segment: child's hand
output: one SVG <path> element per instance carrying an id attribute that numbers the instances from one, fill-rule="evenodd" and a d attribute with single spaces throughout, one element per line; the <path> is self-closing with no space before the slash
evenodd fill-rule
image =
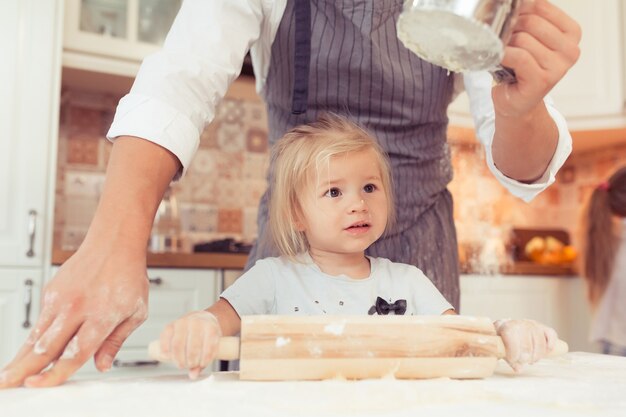
<path id="1" fill-rule="evenodd" d="M 170 357 L 180 369 L 189 369 L 189 375 L 190 379 L 196 379 L 204 368 L 212 362 L 217 353 L 217 349 L 222 332 L 217 318 L 211 313 L 207 311 L 194 311 L 167 325 L 160 336 L 160 346 L 163 354 Z"/>
<path id="2" fill-rule="evenodd" d="M 506 319 L 502 320 L 497 320 L 494 324 L 498 335 L 502 338 L 506 351 L 506 355 L 505 359 L 516 372 L 520 372 L 524 365 L 534 363 L 548 354 L 554 347 L 558 339 L 556 331 L 551 328 L 533 320 L 525 319 L 517 320 Z"/>

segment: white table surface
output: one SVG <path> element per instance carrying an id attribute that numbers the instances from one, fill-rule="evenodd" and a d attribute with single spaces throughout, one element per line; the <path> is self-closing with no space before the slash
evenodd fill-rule
<path id="1" fill-rule="evenodd" d="M 215 373 L 191 382 L 182 372 L 175 375 L 138 376 L 121 378 L 103 376 L 96 379 L 70 381 L 59 387 L 44 389 L 28 389 L 22 388 L 0 391 L 0 416 L 61 416 L 65 417 L 84 416 L 203 416 L 326 416 L 488 416 L 510 417 L 515 416 L 626 416 L 626 358 L 588 353 L 574 352 L 559 358 L 543 360 L 517 375 L 501 360 L 493 377 L 480 380 L 452 380 L 445 378 L 426 380 L 398 380 L 392 379 L 353 381 L 340 380 L 287 382 L 259 382 L 239 381 L 237 373 Z"/>

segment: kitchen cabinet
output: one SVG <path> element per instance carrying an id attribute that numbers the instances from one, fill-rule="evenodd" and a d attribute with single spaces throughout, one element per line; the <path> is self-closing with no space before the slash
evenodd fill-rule
<path id="1" fill-rule="evenodd" d="M 156 51 L 163 41 L 183 0 L 65 0 L 65 16 L 63 46 L 63 65 L 67 67 L 98 72 L 134 77 L 144 57 Z"/>
<path id="2" fill-rule="evenodd" d="M 24 341 L 38 314 L 40 289 L 45 265 L 49 262 L 51 251 L 51 209 L 53 203 L 59 102 L 62 4 L 60 0 L 7 0 L 2 2 L 0 17 L 0 76 L 2 80 L 2 93 L 0 97 L 0 123 L 3 133 L 0 143 L 0 254 L 0 367 L 10 360 Z"/>
<path id="3" fill-rule="evenodd" d="M 536 320 L 554 328 L 562 339 L 570 344 L 570 351 L 579 351 L 598 352 L 598 347 L 588 342 L 587 337 L 591 314 L 586 299 L 583 280 L 577 277 L 537 276 L 470 275 L 461 275 L 460 287 L 461 291 L 461 302 L 460 309 L 462 314 L 489 317 L 494 320 L 503 318 L 528 319 Z"/>
<path id="4" fill-rule="evenodd" d="M 580 44 L 581 54 L 578 61 L 550 93 L 558 109 L 564 114 L 572 131 L 580 131 L 607 129 L 626 129 L 626 115 L 624 107 L 626 95 L 626 70 L 624 62 L 626 57 L 626 42 L 623 28 L 626 21 L 626 11 L 621 0 L 605 0 L 601 2 L 590 2 L 586 0 L 551 0 L 554 4 L 566 12 L 580 24 L 583 35 Z M 473 127 L 469 111 L 467 95 L 463 93 L 450 105 L 449 113 L 452 126 Z"/>
<path id="5" fill-rule="evenodd" d="M 59 60 L 60 52 L 60 1 L 39 2 L 34 0 L 8 0 L 3 2 L 3 9 L 0 15 L 0 76 L 2 82 L 2 93 L 0 97 L 0 123 L 3 133 L 0 143 L 0 233 L 0 267 L 7 266 L 42 267 L 50 247 L 47 243 L 50 222 L 49 207 L 53 207 L 49 190 L 53 189 L 56 154 L 55 140 L 58 130 L 58 119 L 60 76 Z"/>
<path id="6" fill-rule="evenodd" d="M 24 268 L 18 269 L 0 268 L 0 368 L 10 361 L 18 351 L 32 329 L 39 310 L 39 298 L 42 280 L 42 270 L 37 268 Z"/>

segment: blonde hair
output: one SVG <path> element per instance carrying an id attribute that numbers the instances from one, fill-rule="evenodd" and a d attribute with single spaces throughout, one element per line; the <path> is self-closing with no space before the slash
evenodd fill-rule
<path id="1" fill-rule="evenodd" d="M 616 218 L 621 217 L 626 217 L 626 166 L 618 170 L 605 182 L 596 187 L 587 200 L 582 213 L 580 230 L 581 234 L 581 272 L 587 283 L 587 290 L 588 298 L 592 306 L 596 307 L 606 289 L 610 279 L 615 260 L 615 256 L 620 238 Z"/>
<path id="2" fill-rule="evenodd" d="M 388 212 L 386 232 L 391 228 L 395 220 L 395 212 L 392 188 L 392 180 L 389 161 L 385 152 L 371 135 L 362 128 L 346 119 L 334 114 L 324 114 L 316 121 L 309 124 L 297 126 L 287 133 L 273 146 L 271 154 L 269 220 L 270 236 L 280 253 L 293 259 L 297 254 L 307 251 L 309 247 L 305 234 L 298 230 L 297 224 L 302 217 L 301 195 L 312 186 L 311 174 L 330 161 L 331 157 L 339 155 L 367 150 L 373 150 L 377 158 L 380 171 L 382 185 L 387 198 Z"/>

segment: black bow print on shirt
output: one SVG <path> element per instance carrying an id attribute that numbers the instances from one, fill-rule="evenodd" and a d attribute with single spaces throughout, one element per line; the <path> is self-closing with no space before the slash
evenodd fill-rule
<path id="1" fill-rule="evenodd" d="M 369 315 L 373 315 L 375 312 L 379 315 L 387 315 L 393 311 L 395 315 L 404 315 L 407 308 L 407 304 L 406 300 L 402 299 L 398 300 L 391 304 L 390 304 L 381 297 L 377 297 L 375 305 L 370 308 L 368 312 Z"/>

